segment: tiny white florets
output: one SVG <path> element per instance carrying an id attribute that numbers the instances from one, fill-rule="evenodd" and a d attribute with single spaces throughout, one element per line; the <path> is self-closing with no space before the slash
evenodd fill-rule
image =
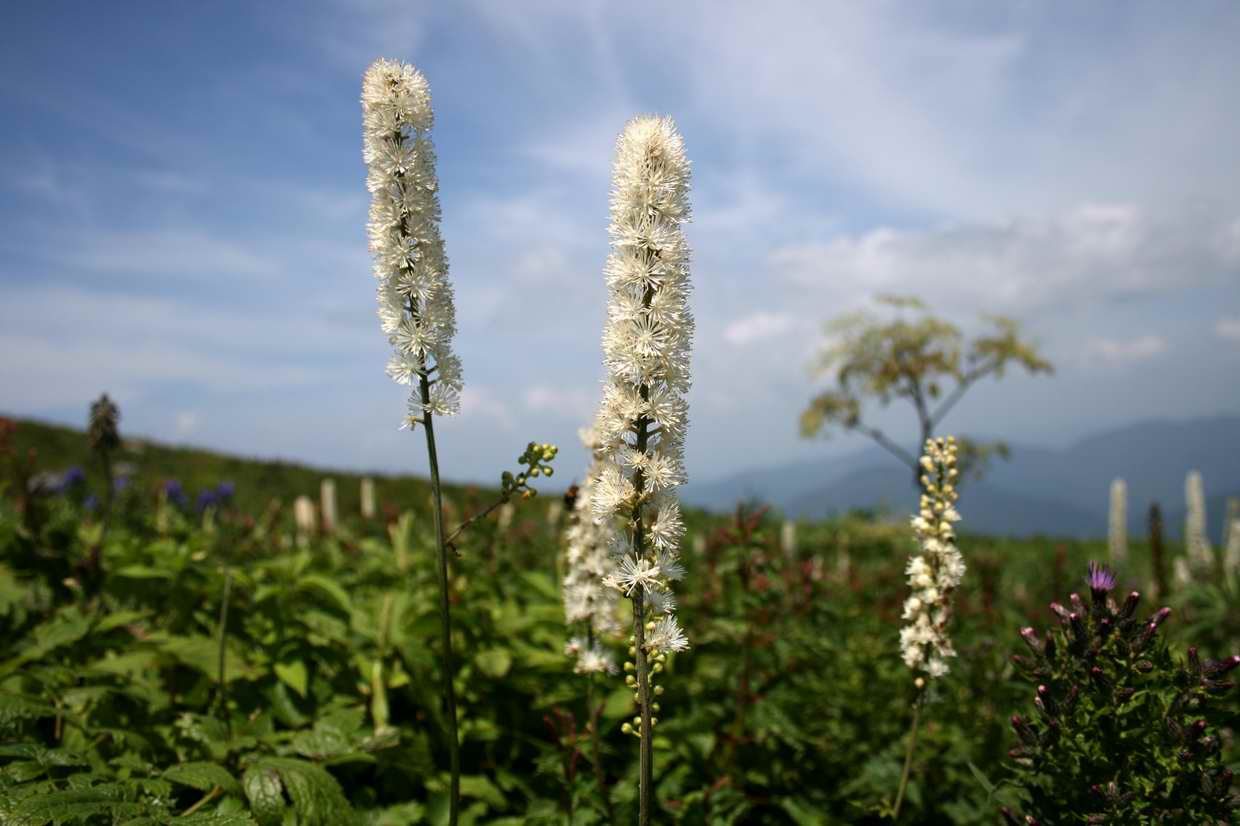
<path id="1" fill-rule="evenodd" d="M 424 76 L 410 65 L 380 58 L 364 73 L 362 89 L 363 127 L 363 157 L 367 165 L 367 189 L 373 194 L 367 233 L 374 260 L 373 272 L 378 281 L 378 314 L 381 327 L 396 351 L 386 370 L 395 382 L 413 386 L 402 428 L 413 427 L 427 415 L 452 415 L 458 411 L 462 383 L 459 363 L 449 349 L 456 327 L 452 288 L 447 278 L 447 262 L 439 229 L 440 217 L 434 149 L 427 133 L 434 123 L 429 88 Z M 430 385 L 427 399 L 419 391 L 424 378 Z"/>
<path id="2" fill-rule="evenodd" d="M 603 269 L 610 299 L 602 337 L 603 359 L 608 375 L 593 429 L 601 462 L 593 476 L 592 510 L 597 523 L 615 525 L 616 535 L 611 542 L 613 566 L 603 582 L 635 601 L 635 638 L 652 657 L 687 649 L 689 644 L 674 614 L 676 602 L 670 585 L 686 575 L 678 552 L 685 530 L 673 491 L 686 480 L 683 457 L 690 355 L 694 323 L 687 301 L 689 293 L 689 249 L 680 226 L 689 218 L 689 166 L 682 139 L 670 118 L 640 117 L 629 122 L 617 140 L 611 190 L 610 254 Z"/>
<path id="3" fill-rule="evenodd" d="M 919 544 L 920 553 L 911 557 L 906 567 L 911 593 L 904 604 L 902 617 L 910 622 L 901 631 L 900 641 L 903 661 L 912 669 L 923 671 L 932 679 L 948 673 L 947 659 L 956 655 L 945 629 L 950 617 L 951 595 L 965 574 L 965 564 L 955 544 L 952 523 L 961 519 L 953 504 L 958 497 L 954 487 L 958 476 L 956 464 L 957 446 L 954 438 L 928 440 L 919 464 L 924 472 L 922 480 L 927 492 L 920 497 L 919 513 L 909 520 Z"/>

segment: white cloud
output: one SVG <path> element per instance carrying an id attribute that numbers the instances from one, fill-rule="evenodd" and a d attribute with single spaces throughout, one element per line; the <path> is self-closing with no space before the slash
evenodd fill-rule
<path id="1" fill-rule="evenodd" d="M 471 420 L 484 419 L 506 431 L 515 430 L 516 420 L 509 406 L 502 397 L 489 387 L 475 384 L 468 384 L 462 389 L 459 418 L 463 420 Z"/>
<path id="2" fill-rule="evenodd" d="M 190 435 L 198 431 L 201 424 L 201 418 L 200 414 L 194 411 L 180 411 L 175 415 L 174 430 L 178 437 L 182 437 Z"/>
<path id="3" fill-rule="evenodd" d="M 1151 334 L 1128 339 L 1095 338 L 1088 341 L 1086 347 L 1086 355 L 1111 364 L 1127 364 L 1147 361 L 1167 351 L 1168 343 L 1163 337 Z"/>
<path id="4" fill-rule="evenodd" d="M 524 395 L 524 402 L 527 409 L 533 412 L 550 414 L 576 420 L 585 426 L 601 398 L 601 388 L 564 388 L 545 385 L 536 385 L 527 389 Z"/>
<path id="5" fill-rule="evenodd" d="M 760 311 L 752 315 L 731 322 L 724 328 L 723 336 L 726 341 L 737 346 L 742 346 L 783 334 L 791 328 L 794 320 L 786 314 L 765 312 Z"/>
<path id="6" fill-rule="evenodd" d="M 917 293 L 938 306 L 948 305 L 961 309 L 1026 310 L 1072 302 L 1096 301 L 1225 282 L 1235 276 L 1214 242 L 1218 230 L 1199 215 L 1149 216 L 1131 204 L 1086 204 L 1049 219 L 1026 218 L 993 224 L 969 224 L 938 229 L 900 230 L 883 227 L 822 242 L 784 245 L 771 252 L 768 265 L 791 283 L 828 293 L 847 304 L 858 304 L 876 292 Z"/>
<path id="7" fill-rule="evenodd" d="M 1240 343 L 1240 317 L 1234 318 L 1223 318 L 1218 320 L 1215 326 L 1215 332 L 1218 337 L 1235 342 Z"/>

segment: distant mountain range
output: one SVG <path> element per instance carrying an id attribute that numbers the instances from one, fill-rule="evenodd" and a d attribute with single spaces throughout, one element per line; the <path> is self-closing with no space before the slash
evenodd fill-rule
<path id="1" fill-rule="evenodd" d="M 1226 496 L 1240 496 L 1240 415 L 1176 421 L 1148 420 L 1084 438 L 1064 450 L 1017 443 L 1011 444 L 1011 459 L 993 461 L 982 480 L 967 480 L 962 487 L 960 507 L 967 531 L 1008 536 L 1044 535 L 1083 538 L 1106 536 L 1110 481 L 1122 476 L 1128 484 L 1129 533 L 1144 534 L 1149 503 L 1157 501 L 1162 508 L 1167 536 L 1181 537 L 1185 513 L 1184 484 L 1186 474 L 1194 468 L 1203 474 L 1207 499 L 1207 518 L 1212 541 L 1220 542 Z M 844 457 L 751 470 L 715 481 L 686 485 L 681 495 L 686 503 L 712 510 L 729 510 L 742 500 L 759 500 L 776 507 L 790 517 L 812 519 L 857 508 L 910 512 L 917 496 L 907 468 L 880 447 L 873 446 Z"/>

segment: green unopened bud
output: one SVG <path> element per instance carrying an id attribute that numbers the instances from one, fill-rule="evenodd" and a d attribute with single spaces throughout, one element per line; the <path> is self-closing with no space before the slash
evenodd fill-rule
<path id="1" fill-rule="evenodd" d="M 625 684 L 631 687 L 636 686 L 636 681 L 635 677 L 631 675 L 627 675 L 625 679 Z"/>
<path id="2" fill-rule="evenodd" d="M 656 662 L 652 668 L 652 673 L 658 673 L 662 672 L 664 667 L 662 663 Z"/>
<path id="3" fill-rule="evenodd" d="M 634 733 L 633 727 L 630 723 L 626 722 L 622 725 L 621 729 L 624 734 L 630 734 Z"/>
<path id="4" fill-rule="evenodd" d="M 543 472 L 546 477 L 551 477 L 553 474 L 553 468 L 549 467 L 543 467 Z"/>
<path id="5" fill-rule="evenodd" d="M 652 728 L 656 726 L 658 722 L 658 718 L 656 717 L 652 717 L 651 720 L 651 726 Z"/>
<path id="6" fill-rule="evenodd" d="M 635 716 L 632 721 L 634 726 L 641 727 L 641 716 Z"/>
<path id="7" fill-rule="evenodd" d="M 628 650 L 629 655 L 635 657 L 637 652 L 637 651 L 636 647 L 631 645 Z"/>
<path id="8" fill-rule="evenodd" d="M 634 664 L 630 661 L 626 661 L 624 664 L 624 670 L 627 672 L 632 672 L 635 668 Z"/>
<path id="9" fill-rule="evenodd" d="M 653 712 L 657 712 L 661 711 L 661 707 L 659 703 L 651 703 L 651 709 Z"/>
<path id="10" fill-rule="evenodd" d="M 654 686 L 654 695 L 662 695 L 664 692 L 663 686 Z"/>

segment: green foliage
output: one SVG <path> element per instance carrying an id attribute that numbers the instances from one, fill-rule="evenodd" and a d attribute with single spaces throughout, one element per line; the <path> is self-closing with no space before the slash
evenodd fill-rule
<path id="1" fill-rule="evenodd" d="M 98 516 L 69 495 L 36 497 L 42 519 L 27 526 L 13 496 L 0 503 L 0 823 L 43 824 L 438 824 L 446 819 L 448 782 L 442 706 L 434 541 L 425 488 L 413 487 L 407 511 L 366 522 L 344 507 L 338 532 L 298 544 L 290 512 L 240 492 L 265 472 L 237 465 L 238 501 L 202 515 L 167 509 L 147 491 L 122 500 L 105 535 Z M 779 518 L 747 509 L 725 519 L 688 510 L 680 616 L 694 649 L 668 658 L 654 747 L 660 824 L 876 824 L 892 803 L 902 763 L 912 689 L 897 648 L 910 532 L 856 515 L 800 528 L 794 555 L 778 548 Z M 567 636 L 555 569 L 559 536 L 540 497 L 523 503 L 508 526 L 482 519 L 460 537 L 451 579 L 462 749 L 462 824 L 564 824 L 607 824 L 587 733 L 586 683 L 563 654 Z M 1025 624 L 1066 580 L 1065 570 L 1102 551 L 1101 545 L 988 539 L 963 535 L 959 543 L 971 569 L 958 593 L 952 633 L 959 655 L 926 704 L 902 823 L 992 824 L 998 807 L 1023 805 L 1011 778 L 1000 771 L 1010 744 L 1006 716 L 1027 694 L 1006 654 L 1009 629 Z M 596 680 L 602 772 L 619 824 L 635 818 L 636 746 L 620 729 L 632 715 L 632 695 L 619 676 Z M 456 490 L 448 528 L 489 507 L 498 491 Z M 168 453 L 182 478 L 209 478 L 189 454 Z M 309 470 L 303 486 L 258 488 L 283 498 L 318 487 Z M 1235 766 L 1237 747 L 1225 742 L 1218 760 Z M 1131 556 L 1147 571 L 1145 546 L 1134 541 Z"/>
<path id="2" fill-rule="evenodd" d="M 1091 600 L 1088 606 L 1074 593 L 1069 607 L 1051 604 L 1059 622 L 1042 640 L 1031 627 L 1020 632 L 1033 656 L 1018 659 L 1024 673 L 1037 686 L 1034 701 L 1038 715 L 1032 720 L 1018 714 L 1010 718 L 1020 744 L 1009 753 L 1016 760 L 1023 801 L 1020 814 L 1004 810 L 1009 822 L 1076 823 L 1144 824 L 1228 822 L 1240 804 L 1229 792 L 1232 774 L 1223 761 L 1219 725 L 1235 721 L 1234 685 L 1225 675 L 1240 663 L 1240 656 L 1203 663 L 1192 646 L 1183 662 L 1173 658 L 1157 630 L 1171 611 L 1165 607 L 1144 621 L 1137 618 L 1139 594 L 1131 591 L 1119 606 L 1107 595 L 1114 581 L 1101 569 L 1091 567 Z"/>

